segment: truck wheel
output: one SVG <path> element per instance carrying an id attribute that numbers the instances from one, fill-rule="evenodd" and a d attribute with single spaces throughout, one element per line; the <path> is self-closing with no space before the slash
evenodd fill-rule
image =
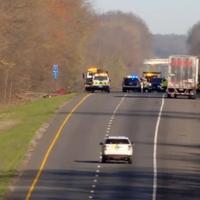
<path id="1" fill-rule="evenodd" d="M 127 92 L 127 91 L 124 87 L 122 90 L 123 92 Z"/>
<path id="2" fill-rule="evenodd" d="M 110 88 L 107 88 L 106 91 L 108 93 L 110 93 Z"/>
<path id="3" fill-rule="evenodd" d="M 171 98 L 171 95 L 167 93 L 167 98 Z"/>
<path id="4" fill-rule="evenodd" d="M 145 87 L 143 90 L 144 93 L 147 93 L 148 91 Z"/>
<path id="5" fill-rule="evenodd" d="M 101 163 L 106 163 L 106 158 L 103 156 L 102 155 Z"/>
<path id="6" fill-rule="evenodd" d="M 196 99 L 196 89 L 195 91 L 191 91 L 191 94 L 189 96 L 190 99 Z"/>
<path id="7" fill-rule="evenodd" d="M 190 98 L 188 99 L 196 99 L 196 95 L 192 95 L 188 97 Z"/>
<path id="8" fill-rule="evenodd" d="M 132 164 L 132 158 L 130 158 L 132 157 L 128 158 L 128 164 Z"/>

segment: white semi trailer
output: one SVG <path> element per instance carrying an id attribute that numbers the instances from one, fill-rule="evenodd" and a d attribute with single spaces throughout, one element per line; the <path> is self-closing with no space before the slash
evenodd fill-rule
<path id="1" fill-rule="evenodd" d="M 198 85 L 198 76 L 199 64 L 199 60 L 196 56 L 184 55 L 174 55 L 169 57 L 168 79 L 167 91 L 167 97 L 170 98 L 172 97 L 175 98 L 178 96 L 186 96 L 189 98 L 195 99 L 196 97 L 196 93 Z"/>

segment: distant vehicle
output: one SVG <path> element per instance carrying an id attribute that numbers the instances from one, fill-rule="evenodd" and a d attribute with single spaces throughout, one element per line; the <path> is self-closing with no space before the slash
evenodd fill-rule
<path id="1" fill-rule="evenodd" d="M 142 77 L 143 83 L 143 90 L 144 92 L 148 91 L 146 92 L 151 92 L 153 90 L 157 90 L 157 88 L 161 86 L 158 86 L 161 84 L 159 83 L 161 79 L 161 72 L 147 71 L 149 72 L 143 72 L 143 79 Z"/>
<path id="2" fill-rule="evenodd" d="M 199 72 L 198 79 L 197 92 L 200 92 L 200 68 L 199 70 L 198 74 Z"/>
<path id="3" fill-rule="evenodd" d="M 152 83 L 148 82 L 146 78 L 143 77 L 139 80 L 141 80 L 141 92 L 150 92 L 150 91 L 151 87 L 150 89 L 151 84 Z"/>
<path id="4" fill-rule="evenodd" d="M 110 91 L 110 80 L 108 74 L 108 72 L 104 71 L 100 71 L 102 72 L 96 72 L 98 73 L 94 74 L 93 78 L 92 82 L 93 81 L 91 89 L 92 92 L 95 92 L 97 90 L 104 91 L 109 93 Z"/>
<path id="5" fill-rule="evenodd" d="M 161 92 L 165 90 L 163 84 L 163 80 L 164 82 L 163 78 L 153 77 L 150 81 L 149 89 L 150 91 L 154 91 Z"/>
<path id="6" fill-rule="evenodd" d="M 197 92 L 200 92 L 200 83 L 199 81 L 197 88 Z"/>
<path id="7" fill-rule="evenodd" d="M 130 164 L 132 163 L 133 147 L 132 143 L 131 142 L 128 137 L 120 136 L 110 136 L 106 138 L 105 138 L 104 142 L 99 143 L 102 147 L 101 154 L 102 152 L 102 158 L 101 162 L 104 163 L 110 160 L 119 160 L 126 161 Z"/>
<path id="8" fill-rule="evenodd" d="M 147 71 L 149 72 L 143 72 L 143 77 L 149 82 L 152 80 L 150 79 L 157 78 L 161 78 L 161 72 Z"/>
<path id="9" fill-rule="evenodd" d="M 105 91 L 106 92 L 110 92 L 110 80 L 108 74 L 108 72 L 99 68 L 95 67 L 89 67 L 86 73 L 83 73 L 83 77 L 85 81 L 84 84 L 85 89 L 86 91 L 95 92 L 97 90 Z"/>
<path id="10" fill-rule="evenodd" d="M 97 69 L 98 71 L 97 67 L 93 66 L 92 66 L 88 68 L 86 73 L 83 73 L 84 83 L 85 91 L 91 91 L 93 82 L 93 77 L 96 72 L 97 74 Z"/>
<path id="11" fill-rule="evenodd" d="M 198 88 L 198 76 L 199 60 L 198 58 L 194 56 L 184 55 L 174 55 L 169 57 L 169 68 L 168 74 L 169 74 L 168 78 L 167 93 L 167 97 L 172 97 L 176 98 L 178 96 L 186 96 L 189 98 L 195 99 L 196 97 L 196 92 Z"/>
<path id="12" fill-rule="evenodd" d="M 133 76 L 129 75 L 129 76 L 124 77 L 122 84 L 122 90 L 123 92 L 136 91 L 140 92 L 141 90 L 141 83 L 140 79 L 136 76 L 135 75 Z"/>
<path id="13" fill-rule="evenodd" d="M 162 78 L 161 86 L 161 90 L 164 92 L 166 92 L 167 88 L 167 86 L 168 82 L 166 78 Z"/>

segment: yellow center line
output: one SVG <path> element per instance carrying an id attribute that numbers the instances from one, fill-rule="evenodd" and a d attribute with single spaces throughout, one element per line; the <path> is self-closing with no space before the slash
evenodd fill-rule
<path id="1" fill-rule="evenodd" d="M 27 193 L 25 200 L 30 200 L 31 198 L 31 196 L 38 182 L 46 164 L 49 157 L 56 143 L 60 137 L 62 133 L 62 131 L 64 127 L 67 123 L 71 117 L 72 115 L 78 108 L 91 94 L 88 94 L 81 99 L 78 104 L 77 103 L 66 117 L 58 130 L 54 138 L 49 146 L 47 151 L 41 164 L 38 171 L 36 176 L 33 181 Z"/>

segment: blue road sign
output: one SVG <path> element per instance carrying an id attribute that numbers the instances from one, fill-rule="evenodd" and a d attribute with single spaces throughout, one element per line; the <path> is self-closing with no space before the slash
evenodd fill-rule
<path id="1" fill-rule="evenodd" d="M 53 71 L 52 69 L 53 74 L 53 78 L 56 80 L 58 77 L 59 72 L 58 65 L 56 64 L 53 65 Z"/>

